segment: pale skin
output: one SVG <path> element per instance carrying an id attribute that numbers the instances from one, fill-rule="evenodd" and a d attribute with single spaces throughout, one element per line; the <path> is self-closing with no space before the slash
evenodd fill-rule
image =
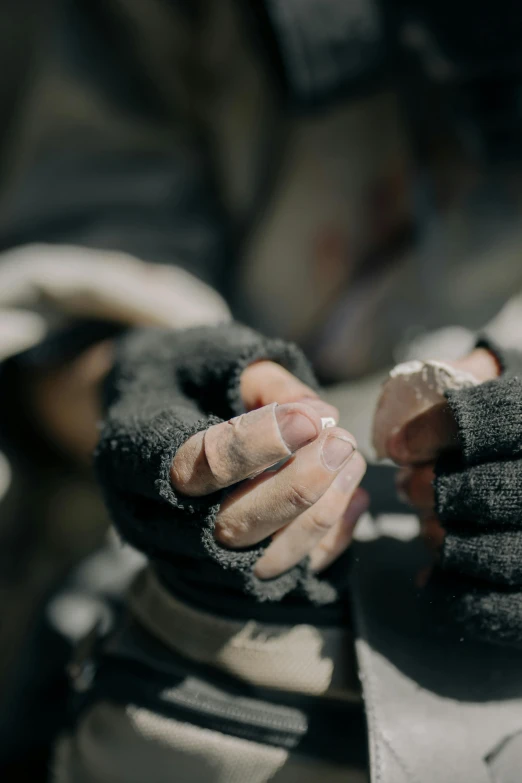
<path id="1" fill-rule="evenodd" d="M 224 547 L 235 548 L 250 546 L 270 536 L 273 540 L 255 567 L 259 578 L 272 578 L 284 572 L 309 554 L 313 570 L 322 571 L 342 554 L 350 544 L 356 522 L 369 505 L 367 493 L 358 487 L 367 467 L 351 433 L 337 426 L 322 431 L 320 418 L 328 417 L 338 421 L 339 412 L 279 365 L 267 360 L 249 366 L 242 374 L 240 392 L 247 413 L 194 436 L 179 450 L 172 465 L 171 478 L 176 491 L 189 496 L 202 496 L 216 490 L 234 486 L 223 503 L 216 524 L 216 538 Z M 109 342 L 90 349 L 72 363 L 30 379 L 30 399 L 38 420 L 50 439 L 67 453 L 87 463 L 96 443 L 101 412 L 99 393 L 100 384 L 111 366 L 112 348 Z M 279 469 L 265 471 L 282 460 L 287 460 Z"/>
<path id="2" fill-rule="evenodd" d="M 273 536 L 273 541 L 256 566 L 256 574 L 262 578 L 275 577 L 309 555 L 314 569 L 323 570 L 346 549 L 351 540 L 355 524 L 368 504 L 368 496 L 358 486 L 366 470 L 366 465 L 351 434 L 339 426 L 321 431 L 321 417 L 339 418 L 338 411 L 320 399 L 316 394 L 281 367 L 271 362 L 260 362 L 244 370 L 241 382 L 241 395 L 247 411 L 231 436 L 229 423 L 217 425 L 191 438 L 177 453 L 171 472 L 173 486 L 184 494 L 196 496 L 244 481 L 227 496 L 217 520 L 216 539 L 225 546 L 239 548 L 257 543 L 268 536 Z M 274 472 L 264 472 L 249 481 L 244 480 L 286 457 L 286 463 Z M 219 477 L 213 468 L 217 461 L 214 454 L 214 436 L 221 445 L 219 452 Z M 240 427 L 248 428 L 248 436 L 241 438 Z M 254 422 L 249 426 L 249 416 Z"/>

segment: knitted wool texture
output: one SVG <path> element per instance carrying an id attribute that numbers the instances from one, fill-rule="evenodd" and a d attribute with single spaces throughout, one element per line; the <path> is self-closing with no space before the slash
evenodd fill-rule
<path id="1" fill-rule="evenodd" d="M 494 642 L 522 645 L 522 378 L 517 374 L 522 366 L 521 356 L 513 353 L 508 356 L 500 354 L 505 374 L 493 381 L 474 387 L 447 393 L 447 398 L 458 425 L 461 446 L 459 454 L 442 458 L 436 468 L 435 493 L 437 515 L 447 530 L 442 550 L 441 570 L 435 575 L 433 583 L 446 589 L 445 601 L 449 614 L 465 631 Z"/>

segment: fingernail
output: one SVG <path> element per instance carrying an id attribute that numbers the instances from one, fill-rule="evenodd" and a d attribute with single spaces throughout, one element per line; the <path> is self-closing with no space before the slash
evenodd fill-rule
<path id="1" fill-rule="evenodd" d="M 287 447 L 292 452 L 312 441 L 316 438 L 319 433 L 318 428 L 311 418 L 296 409 L 293 404 L 287 404 L 276 407 L 275 414 L 281 436 Z"/>
<path id="2" fill-rule="evenodd" d="M 322 448 L 322 455 L 324 464 L 329 470 L 334 471 L 338 470 L 355 452 L 355 444 L 347 438 L 339 436 L 330 436 L 325 441 Z"/>

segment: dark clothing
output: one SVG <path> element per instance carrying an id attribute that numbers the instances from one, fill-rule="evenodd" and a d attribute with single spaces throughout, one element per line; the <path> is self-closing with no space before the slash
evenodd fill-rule
<path id="1" fill-rule="evenodd" d="M 171 486 L 170 468 L 177 449 L 193 434 L 243 412 L 238 389 L 241 369 L 261 357 L 278 361 L 308 384 L 316 383 L 303 355 L 297 348 L 280 341 L 266 340 L 247 328 L 234 324 L 179 332 L 174 341 L 170 331 L 142 330 L 120 339 L 114 368 L 107 383 L 108 411 L 96 457 L 98 476 L 114 522 L 122 537 L 156 561 L 165 584 L 176 593 L 176 584 L 204 607 L 207 595 L 220 602 L 222 614 L 238 613 L 238 591 L 254 599 L 242 603 L 245 617 L 256 616 L 255 602 L 291 600 L 285 617 L 296 621 L 293 611 L 307 605 L 336 604 L 342 597 L 342 583 L 335 583 L 342 567 L 323 577 L 313 576 L 306 560 L 281 576 L 267 581 L 254 577 L 253 568 L 269 541 L 244 550 L 228 550 L 217 543 L 212 532 L 222 496 L 220 492 L 199 500 L 178 497 Z M 497 352 L 506 371 L 499 380 L 447 394 L 459 427 L 461 453 L 439 461 L 435 486 L 438 516 L 448 529 L 441 558 L 444 572 L 462 575 L 461 588 L 468 590 L 453 607 L 453 615 L 462 619 L 464 604 L 473 615 L 474 626 L 481 626 L 480 609 L 484 612 L 482 632 L 493 641 L 522 641 L 522 539 L 518 531 L 522 505 L 522 384 L 518 376 L 509 373 L 521 367 L 520 355 Z M 489 599 L 485 606 L 477 587 L 481 581 Z M 487 610 L 492 602 L 500 614 Z"/>
<path id="2" fill-rule="evenodd" d="M 520 356 L 512 356 L 505 373 L 500 379 L 456 392 L 448 392 L 447 397 L 459 428 L 460 449 L 459 454 L 439 460 L 435 483 L 436 511 L 446 530 L 441 563 L 443 574 L 435 577 L 439 584 L 447 583 L 449 613 L 466 631 L 497 643 L 522 644 L 522 535 L 520 529 L 522 509 L 522 388 Z"/>
<path id="3" fill-rule="evenodd" d="M 491 227 L 483 217 L 490 190 L 468 193 L 476 169 L 459 179 L 452 152 L 457 142 L 473 161 L 519 151 L 520 7 L 446 8 L 446 4 L 324 0 L 213 1 L 73 0 L 59 3 L 27 112 L 20 112 L 19 162 L 0 228 L 0 249 L 23 248 L 0 266 L 0 304 L 37 310 L 43 321 L 29 319 L 26 345 L 8 344 L 4 356 L 41 341 L 40 327 L 49 325 L 56 338 L 46 346 L 54 360 L 70 356 L 71 332 L 59 347 L 65 321 L 84 317 L 171 329 L 136 331 L 119 341 L 117 363 L 108 384 L 107 415 L 96 463 L 117 529 L 154 561 L 132 585 L 127 616 L 98 651 L 99 670 L 88 660 L 76 680 L 78 690 L 92 689 L 74 732 L 60 743 L 56 766 L 58 780 L 113 780 L 173 779 L 242 783 L 246 780 L 343 780 L 360 760 L 362 708 L 353 665 L 354 646 L 341 576 L 356 574 L 349 593 L 370 738 L 372 772 L 382 781 L 440 780 L 447 755 L 456 780 L 479 779 L 488 750 L 518 730 L 517 701 L 510 702 L 517 656 L 498 650 L 496 674 L 485 651 L 473 671 L 461 650 L 457 678 L 481 687 L 473 726 L 461 693 L 421 687 L 426 679 L 410 664 L 424 644 L 420 665 L 436 671 L 441 648 L 458 657 L 451 644 L 439 646 L 429 612 L 423 612 L 414 584 L 419 552 L 400 560 L 400 539 L 377 534 L 376 546 L 357 545 L 350 572 L 345 558 L 321 578 L 311 575 L 306 562 L 267 584 L 254 579 L 251 568 L 264 545 L 235 553 L 218 547 L 211 532 L 220 497 L 186 503 L 171 488 L 167 471 L 175 450 L 191 433 L 238 412 L 237 377 L 244 362 L 260 356 L 277 359 L 310 383 L 310 371 L 298 351 L 233 325 L 212 330 L 172 332 L 196 324 L 222 323 L 228 308 L 173 267 L 181 267 L 218 289 L 251 323 L 310 347 L 325 379 L 357 377 L 393 363 L 397 344 L 417 332 L 456 322 L 476 331 L 520 288 L 519 240 L 501 246 L 504 229 L 520 223 L 516 183 L 501 181 Z M 460 604 L 446 588 L 451 611 L 470 628 L 504 641 L 520 642 L 520 626 L 512 619 L 519 606 L 516 528 L 500 532 L 506 511 L 487 482 L 476 495 L 472 464 L 462 472 L 440 467 L 439 494 L 449 532 L 443 567 L 459 571 L 464 596 Z M 508 546 L 480 550 L 460 519 L 478 503 L 480 491 L 495 515 L 482 519 Z M 410 255 L 416 227 L 448 203 L 449 236 L 431 223 L 434 242 L 409 270 L 399 262 Z M 443 171 L 431 192 L 415 193 L 402 130 L 406 115 L 418 160 Z M 463 234 L 456 220 L 472 212 L 470 260 L 455 284 Z M 503 482 L 516 456 L 490 459 L 498 444 L 490 438 L 487 459 Z M 68 618 L 81 619 L 83 593 L 75 588 L 66 603 Z M 348 730 L 351 714 L 359 720 L 354 731 L 327 739 L 334 722 Z M 487 593 L 476 593 L 476 573 L 491 580 Z M 244 297 L 237 279 L 242 271 L 251 287 Z M 504 266 L 484 253 L 484 236 Z M 104 557 L 97 575 L 112 572 Z M 483 689 L 483 673 L 492 671 L 489 688 Z M 26 277 L 13 274 L 28 260 Z M 466 396 L 451 402 L 465 411 Z M 462 416 L 463 444 L 470 421 Z M 84 572 L 78 584 L 91 591 Z"/>

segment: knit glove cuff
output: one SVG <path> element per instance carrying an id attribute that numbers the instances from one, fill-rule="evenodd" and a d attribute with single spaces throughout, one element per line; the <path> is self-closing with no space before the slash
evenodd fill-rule
<path id="1" fill-rule="evenodd" d="M 498 379 L 475 386 L 456 391 L 448 391 L 446 396 L 458 426 L 461 447 L 465 464 L 470 465 L 510 458 L 522 457 L 522 378 L 505 375 Z"/>
<path id="2" fill-rule="evenodd" d="M 468 628 L 497 641 L 522 639 L 522 623 L 515 624 L 519 631 L 503 626 L 514 605 L 522 605 L 522 380 L 507 374 L 498 379 L 475 387 L 446 393 L 447 398 L 458 425 L 461 448 L 459 454 L 442 457 L 436 467 L 435 490 L 435 507 L 438 516 L 447 531 L 441 555 L 441 566 L 453 589 L 453 580 L 457 578 L 459 587 L 455 591 L 451 614 Z"/>

